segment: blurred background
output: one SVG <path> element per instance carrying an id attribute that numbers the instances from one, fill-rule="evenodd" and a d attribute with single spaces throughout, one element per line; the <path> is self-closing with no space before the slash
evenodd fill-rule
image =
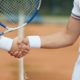
<path id="1" fill-rule="evenodd" d="M 43 21 L 46 22 L 64 22 L 62 23 L 66 22 L 68 17 L 70 16 L 73 5 L 73 0 L 42 0 L 42 6 L 41 4 L 40 15 L 41 15 L 40 18 L 42 16 Z"/>
<path id="2" fill-rule="evenodd" d="M 42 15 L 47 15 L 60 16 L 66 16 L 70 15 L 73 4 L 73 0 L 42 0 L 42 5 L 41 10 L 40 10 Z"/>

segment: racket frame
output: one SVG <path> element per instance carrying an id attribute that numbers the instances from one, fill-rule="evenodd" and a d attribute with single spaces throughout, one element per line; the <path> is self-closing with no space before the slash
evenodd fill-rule
<path id="1" fill-rule="evenodd" d="M 17 28 L 10 28 L 10 27 L 5 25 L 1 22 L 0 21 L 0 26 L 3 26 L 1 27 L 8 29 L 2 32 L 0 32 L 0 36 L 6 34 L 6 33 L 14 31 L 23 27 L 24 27 L 32 21 L 38 13 L 39 10 L 41 5 L 41 0 L 39 0 L 39 4 L 37 8 L 32 16 L 29 21 L 21 25 L 16 27 Z"/>

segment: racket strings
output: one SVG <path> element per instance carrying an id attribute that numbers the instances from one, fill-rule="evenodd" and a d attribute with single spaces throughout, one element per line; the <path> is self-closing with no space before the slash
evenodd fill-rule
<path id="1" fill-rule="evenodd" d="M 34 15 L 35 10 L 36 10 L 39 3 L 39 0 L 2 0 L 4 1 L 0 1 L 0 17 L 1 15 L 5 17 L 5 20 L 6 18 L 9 22 L 10 21 L 14 23 L 14 22 L 18 22 L 19 20 L 19 15 L 20 13 L 24 14 L 25 20 L 26 21 L 28 21 L 30 18 L 33 13 Z"/>

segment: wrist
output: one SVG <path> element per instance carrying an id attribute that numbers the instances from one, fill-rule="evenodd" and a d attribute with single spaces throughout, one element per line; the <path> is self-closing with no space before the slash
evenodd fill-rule
<path id="1" fill-rule="evenodd" d="M 41 48 L 41 41 L 40 36 L 30 36 L 26 37 L 28 38 L 30 48 Z"/>
<path id="2" fill-rule="evenodd" d="M 9 38 L 2 36 L 0 38 L 0 48 L 5 50 L 10 51 L 12 46 L 13 41 L 14 40 Z"/>
<path id="3" fill-rule="evenodd" d="M 17 49 L 17 47 L 18 39 L 16 38 L 14 39 L 13 40 L 13 44 L 12 42 L 11 50 L 9 51 L 13 51 Z"/>

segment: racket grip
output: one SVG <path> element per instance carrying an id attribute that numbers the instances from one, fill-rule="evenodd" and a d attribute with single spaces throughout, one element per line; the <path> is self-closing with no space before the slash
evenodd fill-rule
<path id="1" fill-rule="evenodd" d="M 4 27 L 5 28 L 7 27 L 2 23 L 0 21 L 0 26 Z"/>

